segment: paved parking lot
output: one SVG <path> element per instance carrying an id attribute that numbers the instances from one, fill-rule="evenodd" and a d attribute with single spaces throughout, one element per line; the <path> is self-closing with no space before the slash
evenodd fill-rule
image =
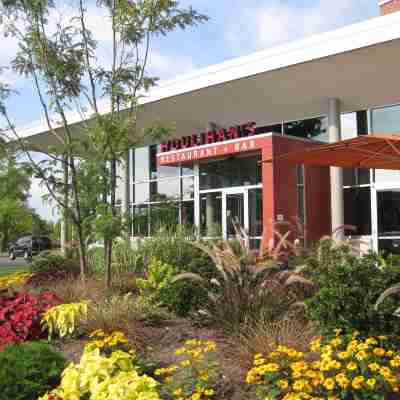
<path id="1" fill-rule="evenodd" d="M 26 269 L 28 265 L 23 258 L 18 258 L 15 260 L 9 260 L 9 258 L 4 256 L 0 256 L 0 276 L 6 275 L 10 273 L 17 272 L 20 270 L 22 270 Z"/>

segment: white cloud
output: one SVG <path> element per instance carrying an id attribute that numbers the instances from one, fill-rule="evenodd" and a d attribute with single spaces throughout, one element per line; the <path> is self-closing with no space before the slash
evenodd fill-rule
<path id="1" fill-rule="evenodd" d="M 300 7 L 293 2 L 291 3 L 274 0 L 267 5 L 248 7 L 240 19 L 241 23 L 237 23 L 237 18 L 231 18 L 235 23 L 228 26 L 226 38 L 229 45 L 239 51 L 246 47 L 260 49 L 305 36 L 333 29 L 341 25 L 363 19 L 370 15 L 371 5 L 371 0 L 320 0 L 309 5 Z"/>
<path id="2" fill-rule="evenodd" d="M 168 55 L 153 51 L 150 55 L 148 65 L 148 69 L 150 73 L 154 75 L 163 79 L 166 79 L 174 77 L 177 75 L 185 73 L 192 71 L 195 67 L 192 57 L 169 54 Z"/>

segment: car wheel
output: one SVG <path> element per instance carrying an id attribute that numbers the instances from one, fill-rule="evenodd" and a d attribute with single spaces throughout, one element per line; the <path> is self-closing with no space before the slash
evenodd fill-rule
<path id="1" fill-rule="evenodd" d="M 9 257 L 10 260 L 15 260 L 16 258 L 14 252 L 10 252 Z"/>

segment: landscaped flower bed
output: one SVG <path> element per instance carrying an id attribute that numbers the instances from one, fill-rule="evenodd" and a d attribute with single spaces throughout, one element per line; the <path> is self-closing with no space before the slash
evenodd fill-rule
<path id="1" fill-rule="evenodd" d="M 149 258 L 149 271 L 122 275 L 113 287 L 105 289 L 101 276 L 92 276 L 84 281 L 68 274 L 58 282 L 45 279 L 32 287 L 24 274 L 7 278 L 7 288 L 0 294 L 0 346 L 47 337 L 72 362 L 52 380 L 59 383 L 49 391 L 48 372 L 36 371 L 46 378 L 37 388 L 32 400 L 207 400 L 309 400 L 389 400 L 400 396 L 400 340 L 397 334 L 396 321 L 389 312 L 396 309 L 396 298 L 384 304 L 385 316 L 389 315 L 388 324 L 373 320 L 380 312 L 374 308 L 374 302 L 385 288 L 400 277 L 399 269 L 393 265 L 379 266 L 373 255 L 363 258 L 353 257 L 346 247 L 323 241 L 317 252 L 309 254 L 302 272 L 287 269 L 267 259 L 268 265 L 242 250 L 237 254 L 231 244 L 223 243 L 213 249 L 203 245 L 193 247 L 204 250 L 216 263 L 213 270 L 207 266 L 206 274 L 186 272 L 175 252 L 162 251 L 163 243 L 157 243 L 158 251 Z M 178 317 L 192 286 L 197 298 L 186 317 Z M 339 329 L 332 334 L 334 319 L 328 313 L 331 309 L 341 316 Z M 361 288 L 369 301 L 360 298 Z M 25 376 L 33 377 L 32 371 L 24 371 Z M 358 313 L 353 317 L 349 306 Z M 356 326 L 361 326 L 361 332 L 356 332 Z"/>

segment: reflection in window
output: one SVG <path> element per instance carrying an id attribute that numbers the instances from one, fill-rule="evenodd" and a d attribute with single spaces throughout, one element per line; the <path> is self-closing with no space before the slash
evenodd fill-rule
<path id="1" fill-rule="evenodd" d="M 297 137 L 312 139 L 325 142 L 329 141 L 328 135 L 327 124 L 327 117 L 317 117 L 319 118 L 314 118 L 303 120 L 289 122 L 284 124 L 284 134 Z"/>
<path id="2" fill-rule="evenodd" d="M 263 218 L 262 189 L 252 189 L 248 191 L 249 211 L 249 237 L 258 237 L 262 236 L 263 232 Z"/>
<path id="3" fill-rule="evenodd" d="M 182 178 L 182 199 L 185 200 L 189 200 L 194 198 L 194 177 L 185 177 L 187 178 Z"/>
<path id="4" fill-rule="evenodd" d="M 400 131 L 400 105 L 395 106 L 387 107 L 372 110 L 372 114 L 371 118 L 372 122 L 372 133 L 385 133 L 398 134 Z M 375 176 L 376 182 L 392 181 L 397 183 L 400 178 L 400 171 L 382 170 L 376 169 Z"/>
<path id="5" fill-rule="evenodd" d="M 134 179 L 136 182 L 141 181 L 148 180 L 150 176 L 150 156 L 149 147 L 141 147 L 134 150 L 134 162 L 135 160 L 134 169 Z"/>
<path id="6" fill-rule="evenodd" d="M 167 180 L 162 180 L 151 182 L 151 201 L 165 201 L 176 200 L 180 198 L 180 179 L 169 179 Z"/>
<path id="7" fill-rule="evenodd" d="M 186 164 L 182 164 L 182 175 L 194 175 L 194 164 L 192 163 L 184 163 Z"/>
<path id="8" fill-rule="evenodd" d="M 378 209 L 378 236 L 400 236 L 400 191 L 390 190 L 392 191 L 382 191 L 377 193 Z"/>
<path id="9" fill-rule="evenodd" d="M 149 229 L 148 212 L 148 207 L 147 205 L 144 205 L 140 206 L 134 206 L 132 212 L 132 232 L 133 236 L 148 236 Z"/>
<path id="10" fill-rule="evenodd" d="M 186 229 L 191 229 L 195 226 L 194 219 L 194 203 L 193 201 L 189 201 L 187 202 L 182 202 L 181 205 L 181 222 L 182 226 Z"/>
<path id="11" fill-rule="evenodd" d="M 347 168 L 343 169 L 343 185 L 345 186 L 349 186 L 366 185 L 370 184 L 370 170 L 368 169 L 352 169 Z"/>
<path id="12" fill-rule="evenodd" d="M 358 236 L 371 234 L 371 191 L 370 187 L 363 187 L 361 188 L 348 188 L 344 189 L 344 221 L 345 225 L 351 225 L 355 227 L 357 231 L 346 231 L 346 235 L 353 235 Z"/>
<path id="13" fill-rule="evenodd" d="M 240 186 L 253 185 L 261 183 L 261 166 L 259 162 L 261 159 L 261 155 L 254 155 L 256 156 L 240 157 L 232 157 L 222 160 L 200 164 L 200 190 L 215 189 L 220 188 Z"/>
<path id="14" fill-rule="evenodd" d="M 211 237 L 217 237 L 221 236 L 222 216 L 222 194 L 219 192 L 215 193 L 210 193 L 204 194 L 200 196 L 200 227 L 202 236 Z"/>
<path id="15" fill-rule="evenodd" d="M 134 198 L 136 203 L 141 203 L 150 201 L 150 190 L 149 183 L 138 183 L 134 184 Z"/>
<path id="16" fill-rule="evenodd" d="M 161 229 L 165 229 L 168 231 L 175 231 L 179 223 L 179 203 L 171 202 L 164 202 L 166 203 L 152 204 L 150 206 L 150 234 L 153 235 L 157 233 Z"/>

